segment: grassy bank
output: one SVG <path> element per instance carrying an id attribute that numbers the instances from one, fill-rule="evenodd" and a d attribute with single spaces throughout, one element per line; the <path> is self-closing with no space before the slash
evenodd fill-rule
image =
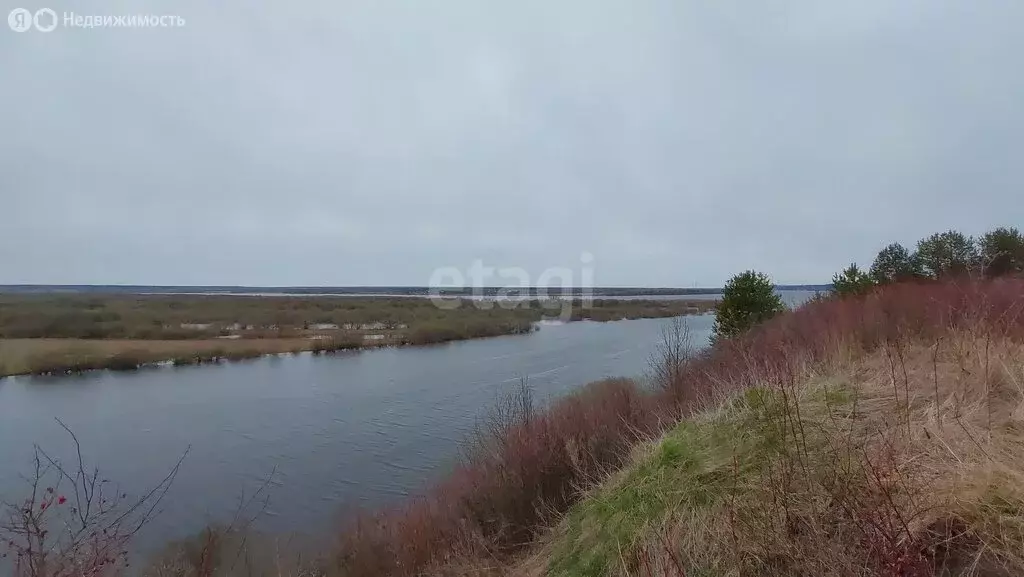
<path id="1" fill-rule="evenodd" d="M 0 376 L 14 374 L 60 374 L 95 369 L 129 370 L 166 360 L 179 364 L 197 364 L 257 357 L 263 354 L 305 351 L 315 352 L 397 345 L 420 345 L 530 332 L 536 322 L 561 311 L 537 300 L 508 307 L 493 304 L 488 308 L 468 300 L 452 300 L 443 308 L 424 298 L 273 297 L 177 295 L 74 295 L 23 295 L 0 295 Z M 713 309 L 715 301 L 685 300 L 657 301 L 601 299 L 591 303 L 573 302 L 569 319 L 603 321 L 699 314 Z"/>
<path id="2" fill-rule="evenodd" d="M 1024 350 L 1019 343 L 958 330 L 947 335 L 944 348 L 919 342 L 866 355 L 817 374 L 808 371 L 791 382 L 765 382 L 679 423 L 657 441 L 637 448 L 633 462 L 575 506 L 544 544 L 537 573 L 558 576 L 821 575 L 1024 575 Z"/>
<path id="3" fill-rule="evenodd" d="M 178 340 L 64 339 L 0 339 L 0 374 L 36 374 L 105 368 L 110 369 L 131 369 L 164 361 L 171 361 L 177 364 L 196 364 L 218 360 L 233 360 L 258 357 L 262 355 L 307 350 L 313 345 L 305 338 L 285 339 L 255 339 L 239 340 L 217 339 Z"/>

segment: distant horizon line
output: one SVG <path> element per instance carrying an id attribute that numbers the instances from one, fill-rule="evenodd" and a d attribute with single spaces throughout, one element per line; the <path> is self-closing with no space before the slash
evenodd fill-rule
<path id="1" fill-rule="evenodd" d="M 202 284 L 198 285 L 186 284 L 181 285 L 167 284 L 78 283 L 74 284 L 28 283 L 0 283 L 0 289 L 11 288 L 25 289 L 40 288 L 109 288 L 132 289 L 140 288 L 169 289 L 267 289 L 275 290 L 296 289 L 304 290 L 317 289 L 414 289 L 467 290 L 476 288 L 489 289 L 534 289 L 538 288 L 579 290 L 584 289 L 608 289 L 623 290 L 628 289 L 693 291 L 698 290 L 721 290 L 723 286 L 705 286 L 701 287 L 689 286 L 651 285 L 592 285 L 588 286 L 532 285 L 528 286 L 506 285 L 484 285 L 478 286 L 468 285 L 454 285 L 450 286 L 370 284 L 364 285 L 240 285 L 232 284 L 218 285 Z M 806 287 L 819 288 L 831 286 L 831 283 L 776 283 L 776 287 Z"/>

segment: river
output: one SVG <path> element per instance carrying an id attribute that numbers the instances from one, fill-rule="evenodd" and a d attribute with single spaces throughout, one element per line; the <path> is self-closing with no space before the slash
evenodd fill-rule
<path id="1" fill-rule="evenodd" d="M 0 381 L 0 500 L 14 501 L 28 489 L 20 475 L 28 472 L 33 443 L 65 459 L 73 446 L 56 419 L 64 421 L 80 438 L 87 460 L 129 492 L 137 493 L 159 481 L 187 448 L 189 452 L 159 514 L 141 537 L 139 547 L 146 550 L 167 540 L 192 535 L 208 523 L 230 519 L 242 494 L 250 494 L 274 472 L 268 491 L 269 505 L 259 522 L 260 529 L 282 533 L 324 531 L 344 508 L 380 506 L 419 492 L 451 466 L 460 442 L 499 395 L 526 377 L 540 399 L 559 397 L 586 383 L 610 376 L 637 376 L 645 373 L 667 318 L 600 323 L 586 322 L 542 326 L 536 333 L 452 343 L 438 346 L 383 349 L 322 356 L 303 355 L 264 358 L 241 363 L 196 367 L 161 367 L 128 373 L 94 372 L 79 376 L 52 378 L 13 378 Z M 710 334 L 713 316 L 684 317 L 696 345 L 704 346 Z M 799 302 L 807 295 L 787 295 L 790 302 Z"/>

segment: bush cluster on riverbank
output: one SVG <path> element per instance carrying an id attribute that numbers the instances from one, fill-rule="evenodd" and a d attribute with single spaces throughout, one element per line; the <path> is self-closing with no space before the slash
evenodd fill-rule
<path id="1" fill-rule="evenodd" d="M 683 520 L 662 527 L 667 545 L 661 548 L 658 534 L 637 533 L 644 523 L 610 536 L 600 533 L 601 524 L 624 521 L 644 512 L 651 523 L 662 520 L 658 511 L 690 515 L 684 501 L 705 498 L 698 476 L 691 494 L 679 486 L 665 498 L 678 500 L 650 509 L 645 499 L 659 500 L 657 485 L 629 489 L 610 505 L 588 500 L 587 511 L 576 515 L 598 514 L 594 521 L 581 521 L 549 536 L 550 527 L 604 475 L 629 460 L 630 447 L 654 434 L 670 430 L 679 439 L 657 446 L 664 463 L 698 475 L 703 465 L 688 460 L 692 436 L 714 444 L 728 462 L 733 456 L 727 447 L 759 429 L 729 429 L 692 430 L 678 416 L 710 414 L 734 397 L 760 399 L 772 406 L 767 423 L 785 437 L 765 469 L 782 502 L 804 495 L 801 483 L 825 483 L 819 476 L 798 478 L 795 472 L 809 465 L 809 437 L 794 430 L 820 425 L 818 409 L 851 410 L 847 403 L 861 393 L 857 382 L 845 382 L 833 392 L 844 400 L 811 406 L 794 400 L 822 390 L 803 387 L 816 374 L 828 374 L 846 363 L 892 363 L 893 395 L 886 399 L 872 383 L 871 403 L 910 404 L 910 409 L 888 413 L 895 421 L 909 410 L 918 422 L 935 402 L 952 428 L 966 416 L 952 414 L 954 402 L 978 403 L 960 393 L 980 390 L 976 381 L 930 395 L 923 379 L 903 375 L 902 370 L 920 370 L 921 355 L 937 343 L 947 342 L 937 379 L 963 383 L 959 370 L 977 370 L 979 343 L 995 343 L 1009 354 L 1024 336 L 1024 280 L 1006 279 L 997 281 L 893 286 L 861 300 L 824 300 L 780 316 L 745 335 L 724 341 L 686 362 L 660 391 L 648 394 L 625 381 L 597 385 L 538 414 L 520 412 L 511 427 L 499 427 L 484 436 L 487 451 L 474 452 L 453 475 L 422 500 L 355 521 L 342 537 L 332 570 L 343 576 L 448 574 L 681 575 L 700 570 L 699 559 L 672 560 L 690 529 Z M 832 526 L 824 511 L 800 509 L 800 515 L 823 515 L 813 519 L 790 518 L 785 526 L 748 545 L 778 547 L 788 531 L 825 530 L 840 532 L 815 536 L 835 548 L 849 538 L 852 549 L 842 561 L 866 574 L 883 575 L 892 568 L 918 567 L 922 572 L 894 574 L 938 574 L 936 556 L 928 557 L 928 549 L 957 536 L 955 524 L 929 526 L 935 535 L 902 527 L 897 518 L 915 519 L 910 500 L 883 506 L 875 501 L 900 490 L 889 481 L 873 486 L 870 475 L 903 475 L 884 451 L 857 462 L 857 474 L 832 480 L 851 490 L 867 492 L 844 504 L 857 510 L 833 512 L 859 518 Z M 760 563 L 758 570 L 798 575 L 812 542 L 794 537 L 778 554 L 764 558 L 735 542 L 734 556 Z M 994 400 L 999 415 L 1016 409 L 1019 400 L 1002 389 Z M 969 548 L 956 554 L 984 554 L 980 539 L 995 536 L 977 535 L 957 545 Z M 860 450 L 877 451 L 877 443 L 845 445 L 844 454 L 861 459 Z M 729 475 L 729 464 L 716 461 L 706 481 Z M 1024 543 L 1003 538 L 1002 546 L 989 551 L 993 564 L 1010 546 Z M 785 511 L 758 509 L 754 518 L 766 524 Z M 554 547 L 531 557 L 529 548 L 540 543 Z M 1012 501 L 1012 507 L 1022 506 L 1017 522 L 1024 523 L 1024 501 Z M 1018 367 L 1024 357 L 997 357 Z M 766 394 L 742 397 L 752 386 Z M 749 527 L 735 534 L 752 540 Z M 844 472 L 815 470 L 814 475 Z M 959 367 L 960 357 L 974 359 Z M 714 543 L 728 550 L 728 541 Z M 907 363 L 913 353 L 918 364 Z"/>
<path id="2" fill-rule="evenodd" d="M 538 529 L 555 520 L 579 495 L 580 490 L 623 462 L 631 445 L 652 429 L 650 400 L 629 380 L 610 380 L 594 384 L 542 411 L 535 410 L 526 391 L 502 404 L 466 454 L 465 462 L 425 497 L 383 513 L 364 516 L 352 521 L 342 535 L 335 561 L 341 574 L 362 575 L 413 574 L 447 560 L 487 558 L 492 555 L 504 558 L 533 540 Z"/>
<path id="3" fill-rule="evenodd" d="M 131 349 L 107 355 L 97 355 L 78 350 L 71 349 L 63 351 L 57 351 L 35 355 L 29 358 L 26 364 L 27 373 L 37 375 L 58 375 L 78 373 L 86 371 L 103 369 L 118 371 L 133 370 L 156 363 L 162 360 L 143 351 Z"/>
<path id="4" fill-rule="evenodd" d="M 228 349 L 219 347 L 187 354 L 179 354 L 170 358 L 165 354 L 143 349 L 130 349 L 110 354 L 101 354 L 73 347 L 67 349 L 41 353 L 31 356 L 25 364 L 24 372 L 31 375 L 63 375 L 76 374 L 94 370 L 133 371 L 167 362 L 175 366 L 186 366 L 216 363 L 224 361 L 233 362 L 258 358 L 268 353 L 258 348 L 236 348 Z"/>
<path id="5" fill-rule="evenodd" d="M 402 339 L 403 344 L 416 345 L 433 344 L 453 341 L 504 335 L 526 334 L 536 329 L 532 321 L 517 321 L 516 320 L 498 323 L 490 322 L 471 322 L 463 324 L 445 323 L 433 323 L 417 326 L 409 330 Z"/>

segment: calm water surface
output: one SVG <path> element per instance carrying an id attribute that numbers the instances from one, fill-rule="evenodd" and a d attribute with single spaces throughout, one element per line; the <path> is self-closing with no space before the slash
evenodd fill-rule
<path id="1" fill-rule="evenodd" d="M 167 498 L 165 509 L 140 539 L 140 549 L 148 549 L 171 538 L 189 536 L 210 522 L 229 519 L 241 494 L 254 492 L 274 470 L 269 508 L 261 519 L 261 528 L 275 532 L 320 531 L 329 526 L 343 508 L 380 506 L 421 491 L 451 466 L 460 442 L 499 395 L 526 376 L 541 398 L 559 397 L 589 382 L 611 376 L 643 375 L 668 319 L 652 319 L 603 323 L 582 322 L 545 326 L 533 334 L 461 342 L 438 346 L 375 350 L 316 357 L 309 355 L 265 358 L 247 362 L 203 367 L 164 367 L 129 373 L 96 372 L 77 377 L 0 379 L 0 501 L 21 498 L 33 444 L 65 458 L 73 446 L 55 419 L 60 418 L 80 436 L 87 460 L 99 466 L 104 475 L 136 494 L 158 482 L 188 447 L 189 453 Z M 697 344 L 707 343 L 713 316 L 685 317 Z M 789 296 L 795 303 L 806 296 Z"/>
<path id="2" fill-rule="evenodd" d="M 33 442 L 54 453 L 67 453 L 70 441 L 54 419 L 59 417 L 80 436 L 88 460 L 100 466 L 104 474 L 135 493 L 159 481 L 187 447 L 192 447 L 166 500 L 167 506 L 142 539 L 143 546 L 196 532 L 207 522 L 231 518 L 240 493 L 254 491 L 275 468 L 268 512 L 261 519 L 263 529 L 284 532 L 324 529 L 344 506 L 378 506 L 419 491 L 450 466 L 461 440 L 498 395 L 526 376 L 541 398 L 563 395 L 581 385 L 607 376 L 629 376 L 644 373 L 666 319 L 603 323 L 582 322 L 543 327 L 533 334 L 462 342 L 439 346 L 376 350 L 319 357 L 300 355 L 213 366 L 148 369 L 133 373 L 96 372 L 77 377 L 0 380 L 0 498 L 13 500 L 23 493 L 19 473 L 27 473 Z M 687 317 L 697 340 L 706 341 L 713 317 Z"/>

